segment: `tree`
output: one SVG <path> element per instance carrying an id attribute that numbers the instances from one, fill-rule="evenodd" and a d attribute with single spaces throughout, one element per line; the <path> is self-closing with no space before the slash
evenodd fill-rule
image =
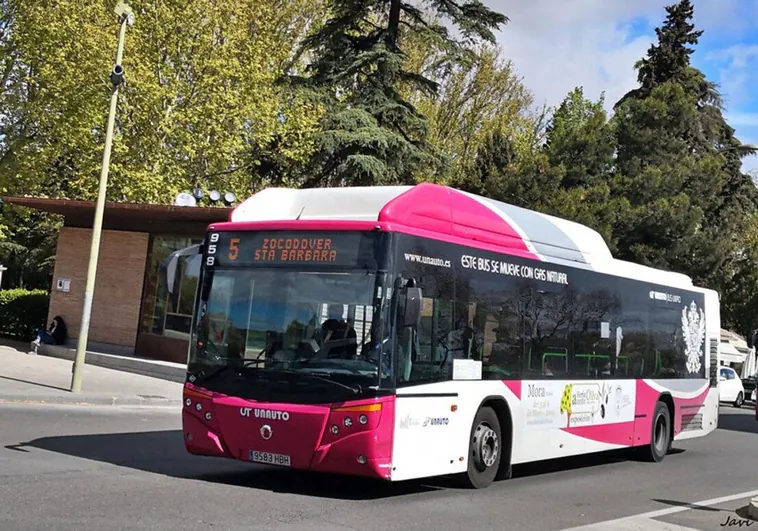
<path id="1" fill-rule="evenodd" d="M 125 63 L 126 78 L 119 104 L 108 193 L 109 199 L 168 203 L 177 192 L 190 189 L 197 184 L 229 190 L 242 197 L 261 185 L 256 178 L 256 148 L 268 149 L 273 139 L 280 139 L 277 156 L 289 160 L 303 160 L 310 149 L 309 137 L 319 121 L 318 108 L 276 86 L 276 80 L 309 25 L 320 21 L 320 0 L 214 2 L 210 0 L 173 1 L 141 4 L 136 11 L 138 21 L 127 33 Z M 82 198 L 94 198 L 99 173 L 110 85 L 108 76 L 113 60 L 118 29 L 111 1 L 60 0 L 52 4 L 38 0 L 2 0 L 10 23 L 0 41 L 0 65 L 12 62 L 11 72 L 18 72 L 0 95 L 0 127 L 5 128 L 0 135 L 0 185 L 15 192 Z"/>
<path id="2" fill-rule="evenodd" d="M 453 66 L 444 74 L 435 79 L 439 84 L 438 94 L 434 97 L 418 91 L 409 95 L 409 101 L 428 119 L 429 127 L 427 141 L 434 151 L 450 163 L 450 173 L 442 180 L 457 183 L 471 175 L 477 152 L 494 135 L 517 136 L 531 133 L 539 117 L 532 112 L 533 97 L 516 73 L 513 63 L 502 58 L 501 50 L 496 47 L 486 46 L 476 51 L 470 62 Z M 425 62 L 432 68 L 437 64 L 439 58 L 432 50 Z M 434 79 L 434 72 L 421 71 Z M 435 179 L 435 175 L 429 175 L 429 179 Z"/>
<path id="3" fill-rule="evenodd" d="M 58 221 L 56 216 L 45 213 L 25 210 L 8 204 L 3 213 L 8 225 L 6 237 L 0 244 L 0 264 L 9 269 L 2 275 L 3 288 L 49 289 L 54 263 Z"/>
<path id="4" fill-rule="evenodd" d="M 569 93 L 553 115 L 546 132 L 545 151 L 552 165 L 562 167 L 565 173 L 562 186 L 567 189 L 575 187 L 583 187 L 606 181 L 612 167 L 615 147 L 613 133 L 608 124 L 608 118 L 604 108 L 604 95 L 596 103 L 584 98 L 583 88 L 578 87 Z"/>
<path id="5" fill-rule="evenodd" d="M 651 47 L 646 58 L 637 63 L 640 87 L 627 94 L 616 106 L 613 122 L 617 146 L 612 189 L 613 197 L 627 199 L 630 205 L 628 212 L 616 222 L 615 233 L 619 236 L 619 257 L 689 274 L 698 283 L 727 293 L 738 271 L 736 261 L 741 252 L 739 238 L 756 209 L 756 190 L 749 177 L 741 172 L 741 158 L 754 150 L 735 139 L 734 132 L 722 116 L 720 95 L 702 73 L 690 65 L 689 58 L 701 32 L 695 31 L 689 20 L 694 13 L 688 0 L 666 8 L 669 15 L 662 28 L 658 29 L 658 43 Z"/>
<path id="6" fill-rule="evenodd" d="M 310 54 L 312 58 L 305 74 L 292 76 L 296 86 L 303 87 L 320 96 L 329 109 L 316 140 L 317 148 L 311 160 L 312 179 L 305 182 L 309 185 L 381 184 L 414 182 L 417 171 L 427 165 L 437 166 L 441 163 L 427 144 L 428 121 L 400 92 L 407 87 L 431 95 L 437 94 L 438 83 L 426 76 L 407 69 L 408 35 L 422 36 L 445 54 L 437 64 L 441 71 L 470 55 L 469 50 L 477 43 L 495 41 L 493 31 L 508 21 L 506 17 L 487 8 L 478 0 L 455 2 L 447 0 L 429 0 L 426 13 L 412 3 L 401 0 L 379 0 L 372 2 L 357 0 L 328 0 L 329 18 L 322 28 L 305 40 L 300 52 Z M 436 17 L 457 27 L 460 36 L 456 37 Z"/>

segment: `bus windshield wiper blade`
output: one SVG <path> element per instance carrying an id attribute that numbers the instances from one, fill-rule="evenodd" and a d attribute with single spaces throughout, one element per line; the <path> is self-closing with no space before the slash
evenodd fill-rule
<path id="1" fill-rule="evenodd" d="M 206 374 L 204 370 L 200 374 L 197 379 L 205 381 L 214 377 L 231 369 L 240 369 L 252 365 L 256 365 L 265 361 L 266 360 L 251 359 L 246 360 L 242 360 L 242 363 L 227 363 L 219 367 L 215 368 Z"/>
<path id="2" fill-rule="evenodd" d="M 258 369 L 262 372 L 268 374 L 278 374 L 295 375 L 322 382 L 328 383 L 350 391 L 354 394 L 359 394 L 362 390 L 359 385 L 353 386 L 346 385 L 329 378 L 315 375 L 311 373 L 302 371 L 287 369 Z"/>

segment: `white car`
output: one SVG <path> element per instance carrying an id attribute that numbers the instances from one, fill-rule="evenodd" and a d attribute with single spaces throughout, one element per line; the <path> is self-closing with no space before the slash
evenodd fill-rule
<path id="1" fill-rule="evenodd" d="M 727 367 L 719 367 L 719 401 L 732 403 L 736 407 L 741 407 L 745 400 L 745 394 L 743 385 L 740 378 L 734 369 Z"/>

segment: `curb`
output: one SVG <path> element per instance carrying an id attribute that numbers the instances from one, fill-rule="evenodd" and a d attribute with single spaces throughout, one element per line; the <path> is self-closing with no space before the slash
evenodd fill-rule
<path id="1" fill-rule="evenodd" d="M 161 397 L 140 395 L 124 397 L 99 396 L 95 395 L 78 395 L 72 394 L 59 396 L 53 395 L 39 395 L 35 396 L 25 395 L 0 395 L 0 403 L 47 404 L 89 406 L 135 407 L 169 408 L 181 408 L 183 400 Z"/>
<path id="2" fill-rule="evenodd" d="M 186 366 L 179 364 L 171 364 L 167 362 L 159 362 L 132 357 L 86 351 L 85 358 L 85 364 L 125 372 L 183 384 L 186 380 Z M 38 355 L 62 359 L 74 362 L 76 350 L 65 346 L 41 345 L 38 349 Z"/>
<path id="3" fill-rule="evenodd" d="M 748 517 L 754 520 L 758 521 L 758 497 L 754 497 L 749 502 L 747 511 L 748 513 Z"/>

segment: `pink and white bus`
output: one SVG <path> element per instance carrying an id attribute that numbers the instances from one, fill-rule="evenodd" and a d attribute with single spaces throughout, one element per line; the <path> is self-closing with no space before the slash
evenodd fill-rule
<path id="1" fill-rule="evenodd" d="M 199 250 L 202 264 L 184 393 L 183 431 L 188 452 L 315 471 L 366 476 L 393 481 L 458 473 L 468 486 L 484 489 L 496 479 L 509 478 L 513 464 L 634 447 L 654 463 L 663 460 L 674 441 L 704 436 L 718 427 L 717 361 L 720 330 L 718 293 L 692 285 L 691 278 L 614 259 L 601 236 L 589 227 L 438 185 L 420 184 L 415 186 L 263 190 L 235 207 L 228 222 L 211 225 Z"/>

